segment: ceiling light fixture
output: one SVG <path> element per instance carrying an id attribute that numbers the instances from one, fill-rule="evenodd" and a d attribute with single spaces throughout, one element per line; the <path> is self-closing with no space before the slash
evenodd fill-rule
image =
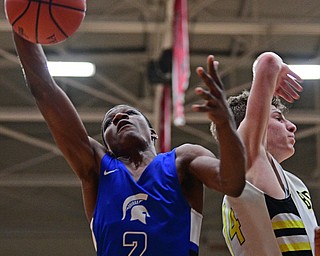
<path id="1" fill-rule="evenodd" d="M 96 70 L 94 64 L 89 62 L 64 62 L 60 61 L 56 62 L 50 61 L 48 63 L 48 67 L 49 71 L 52 76 L 67 77 L 90 77 L 94 75 Z"/>
<path id="2" fill-rule="evenodd" d="M 320 78 L 320 65 L 288 65 L 290 69 L 300 76 L 303 80 L 319 80 Z"/>

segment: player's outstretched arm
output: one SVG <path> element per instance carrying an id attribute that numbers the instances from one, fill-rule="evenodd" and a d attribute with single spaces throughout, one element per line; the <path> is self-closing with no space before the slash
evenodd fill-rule
<path id="1" fill-rule="evenodd" d="M 97 146 L 89 140 L 87 133 L 82 122 L 70 100 L 60 87 L 56 83 L 49 73 L 47 66 L 47 60 L 41 45 L 28 42 L 14 32 L 13 38 L 22 67 L 27 85 L 35 99 L 36 103 L 47 123 L 57 145 L 72 168 L 82 181 L 91 184 L 96 180 L 98 169 L 98 162 L 96 158 L 96 150 Z M 87 188 L 87 191 L 91 190 Z"/>
<path id="2" fill-rule="evenodd" d="M 265 52 L 260 55 L 253 64 L 253 79 L 248 100 L 245 118 L 238 129 L 247 147 L 249 169 L 251 164 L 261 152 L 262 148 L 264 148 L 266 136 L 266 132 L 269 120 L 270 112 L 270 108 L 273 96 L 280 96 L 286 100 L 291 102 L 299 98 L 298 94 L 302 89 L 298 82 L 301 80 L 296 74 L 291 71 L 278 55 L 272 52 Z"/>

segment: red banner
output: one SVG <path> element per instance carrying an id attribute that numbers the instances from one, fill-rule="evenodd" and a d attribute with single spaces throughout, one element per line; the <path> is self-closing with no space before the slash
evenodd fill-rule
<path id="1" fill-rule="evenodd" d="M 173 36 L 173 48 L 172 71 L 172 86 L 174 117 L 173 115 L 175 125 L 184 125 L 185 123 L 184 105 L 185 97 L 185 91 L 188 87 L 189 83 L 190 70 L 189 55 L 189 46 L 188 23 L 187 0 L 175 0 L 174 9 Z"/>
<path id="2" fill-rule="evenodd" d="M 160 141 L 160 152 L 167 152 L 171 150 L 171 90 L 170 86 L 167 85 L 163 85 L 163 89 L 161 101 L 160 122 L 160 137 L 159 135 Z"/>

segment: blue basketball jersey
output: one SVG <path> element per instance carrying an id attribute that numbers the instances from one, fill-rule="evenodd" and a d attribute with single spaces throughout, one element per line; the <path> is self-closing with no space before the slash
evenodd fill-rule
<path id="1" fill-rule="evenodd" d="M 142 255 L 159 256 L 181 256 L 198 255 L 198 249 L 201 225 L 202 215 L 192 210 L 183 195 L 176 171 L 175 160 L 175 150 L 164 154 L 158 154 L 146 168 L 138 181 L 134 180 L 125 165 L 120 161 L 107 154 L 102 158 L 97 200 L 95 210 L 91 224 L 92 233 L 98 256 L 125 256 L 129 255 L 136 256 Z"/>

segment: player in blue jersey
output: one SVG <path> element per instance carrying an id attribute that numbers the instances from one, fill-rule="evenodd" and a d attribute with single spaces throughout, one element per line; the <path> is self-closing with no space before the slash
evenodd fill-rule
<path id="1" fill-rule="evenodd" d="M 286 119 L 284 115 L 285 106 L 280 101 L 279 97 L 291 103 L 298 99 L 302 88 L 300 84 L 301 80 L 298 75 L 291 71 L 277 54 L 268 51 L 259 56 L 253 65 L 253 80 L 250 92 L 246 91 L 237 96 L 228 98 L 229 105 L 234 114 L 239 133 L 242 138 L 247 149 L 248 161 L 248 167 L 246 175 L 246 185 L 240 197 L 236 198 L 225 196 L 222 207 L 223 219 L 223 234 L 231 254 L 236 256 L 245 255 L 273 256 L 288 255 L 315 255 L 314 236 L 317 223 L 313 210 L 311 197 L 307 187 L 300 179 L 291 173 L 283 170 L 280 164 L 294 154 L 295 135 L 296 127 L 293 123 Z"/>
<path id="2" fill-rule="evenodd" d="M 28 86 L 56 142 L 64 157 L 81 181 L 86 215 L 92 229 L 97 255 L 110 256 L 134 255 L 171 256 L 197 255 L 202 217 L 204 186 L 231 196 L 239 196 L 244 188 L 246 159 L 244 147 L 237 133 L 232 114 L 229 109 L 217 71 L 217 64 L 212 55 L 208 57 L 208 71 L 200 67 L 196 71 L 209 89 L 196 88 L 196 93 L 204 100 L 203 104 L 193 106 L 194 111 L 207 113 L 209 119 L 216 123 L 220 143 L 219 147 L 221 160 L 217 159 L 212 152 L 199 145 L 184 144 L 167 153 L 157 154 L 155 147 L 157 134 L 143 114 L 135 108 L 125 105 L 115 106 L 106 113 L 102 126 L 102 134 L 104 145 L 89 137 L 81 120 L 70 100 L 49 74 L 45 55 L 40 45 L 33 44 L 14 34 L 14 40 Z"/>

